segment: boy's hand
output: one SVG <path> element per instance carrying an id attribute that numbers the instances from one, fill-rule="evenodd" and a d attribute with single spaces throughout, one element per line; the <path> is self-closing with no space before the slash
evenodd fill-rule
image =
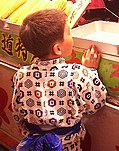
<path id="1" fill-rule="evenodd" d="M 95 46 L 91 46 L 87 51 L 85 51 L 82 57 L 82 65 L 83 65 L 89 68 L 93 68 L 98 69 L 98 68 L 100 61 L 101 55 L 97 50 Z"/>

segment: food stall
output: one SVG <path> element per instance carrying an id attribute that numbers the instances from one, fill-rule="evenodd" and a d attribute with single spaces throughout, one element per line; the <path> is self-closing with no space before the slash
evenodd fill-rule
<path id="1" fill-rule="evenodd" d="M 91 45 L 96 45 L 102 55 L 102 57 L 99 68 L 99 75 L 101 79 L 106 87 L 108 91 L 107 102 L 105 107 L 101 110 L 92 116 L 85 116 L 83 120 L 90 135 L 91 147 L 91 151 L 118 151 L 119 149 L 119 134 L 118 130 L 119 122 L 119 23 L 110 22 L 104 21 L 94 21 L 96 22 L 89 23 L 85 25 L 72 29 L 72 33 L 74 41 L 74 50 L 79 53 L 80 53 L 87 49 Z"/>
<path id="2" fill-rule="evenodd" d="M 105 107 L 94 115 L 90 116 L 85 116 L 82 121 L 85 123 L 87 131 L 89 132 L 90 139 L 91 151 L 119 151 L 119 134 L 118 130 L 119 120 L 119 45 L 119 23 L 115 23 L 103 21 L 98 21 L 90 23 L 85 25 L 79 26 L 75 26 L 79 17 L 81 16 L 88 5 L 92 1 L 88 0 L 81 0 L 74 3 L 69 14 L 69 19 L 72 30 L 72 33 L 74 41 L 73 51 L 72 55 L 66 58 L 67 63 L 73 62 L 76 63 L 81 63 L 81 58 L 84 51 L 88 49 L 89 46 L 93 44 L 97 46 L 99 50 L 102 54 L 102 57 L 99 69 L 99 75 L 101 79 L 107 88 L 108 91 L 107 102 Z M 12 115 L 11 100 L 12 99 L 13 87 L 12 78 L 15 72 L 23 65 L 31 64 L 35 58 L 31 53 L 27 52 L 22 44 L 18 35 L 19 31 L 20 23 L 10 22 L 9 17 L 5 19 L 4 18 L 0 20 L 0 81 L 1 79 L 0 86 L 0 143 L 9 148 L 11 147 L 22 139 L 19 130 L 14 122 Z M 25 14 L 28 14 L 27 10 Z M 24 4 L 26 3 L 24 0 Z"/>

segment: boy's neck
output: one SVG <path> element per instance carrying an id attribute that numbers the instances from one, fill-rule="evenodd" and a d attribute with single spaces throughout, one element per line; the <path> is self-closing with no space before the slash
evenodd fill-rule
<path id="1" fill-rule="evenodd" d="M 41 58 L 39 59 L 43 61 L 56 59 L 59 58 L 61 58 L 61 56 L 55 55 L 47 55 L 49 56 L 44 56 Z"/>

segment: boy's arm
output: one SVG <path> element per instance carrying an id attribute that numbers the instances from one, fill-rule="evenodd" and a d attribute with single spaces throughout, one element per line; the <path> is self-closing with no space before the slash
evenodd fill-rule
<path id="1" fill-rule="evenodd" d="M 20 109 L 22 106 L 22 102 L 20 102 L 20 97 L 21 97 L 20 93 L 20 89 L 19 88 L 20 84 L 18 82 L 18 75 L 17 77 L 18 73 L 19 72 L 15 73 L 14 78 L 13 76 L 13 81 L 14 89 L 12 99 L 12 103 L 13 117 L 16 123 L 19 125 L 22 119 L 23 119 L 23 115 L 20 113 Z"/>
<path id="2" fill-rule="evenodd" d="M 83 90 L 82 93 L 83 99 L 86 104 L 85 103 L 85 108 L 87 113 L 92 114 L 99 110 L 99 109 L 105 105 L 106 100 L 106 96 L 107 92 L 105 87 L 99 78 L 97 68 L 98 70 L 98 68 L 100 61 L 101 56 L 99 52 L 97 50 L 95 46 L 93 46 L 87 50 L 82 57 L 82 65 L 86 66 L 86 67 L 90 69 L 87 69 L 88 73 L 88 77 L 87 75 L 85 82 L 85 86 L 83 87 L 87 88 Z"/>

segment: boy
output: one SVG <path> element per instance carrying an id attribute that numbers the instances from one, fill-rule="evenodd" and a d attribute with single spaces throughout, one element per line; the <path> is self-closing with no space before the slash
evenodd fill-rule
<path id="1" fill-rule="evenodd" d="M 26 135 L 28 134 L 28 136 L 22 140 L 22 142 L 18 145 L 16 150 L 22 151 L 28 149 L 32 151 L 34 150 L 37 151 L 43 150 L 50 151 L 81 151 L 80 141 L 84 136 L 84 130 L 81 124 L 81 118 L 83 113 L 92 114 L 104 106 L 106 98 L 106 91 L 105 87 L 102 83 L 98 77 L 97 73 L 95 74 L 90 68 L 97 69 L 99 64 L 100 58 L 100 54 L 92 46 L 88 51 L 84 53 L 82 60 L 83 65 L 77 64 L 66 64 L 64 58 L 71 54 L 72 52 L 73 41 L 67 21 L 67 16 L 63 11 L 59 10 L 52 9 L 50 10 L 46 10 L 40 11 L 30 15 L 25 18 L 21 27 L 19 35 L 23 44 L 27 50 L 39 58 L 34 64 L 21 68 L 14 76 L 14 90 L 12 102 L 12 105 L 14 113 L 14 118 L 18 124 L 23 130 Z"/>

